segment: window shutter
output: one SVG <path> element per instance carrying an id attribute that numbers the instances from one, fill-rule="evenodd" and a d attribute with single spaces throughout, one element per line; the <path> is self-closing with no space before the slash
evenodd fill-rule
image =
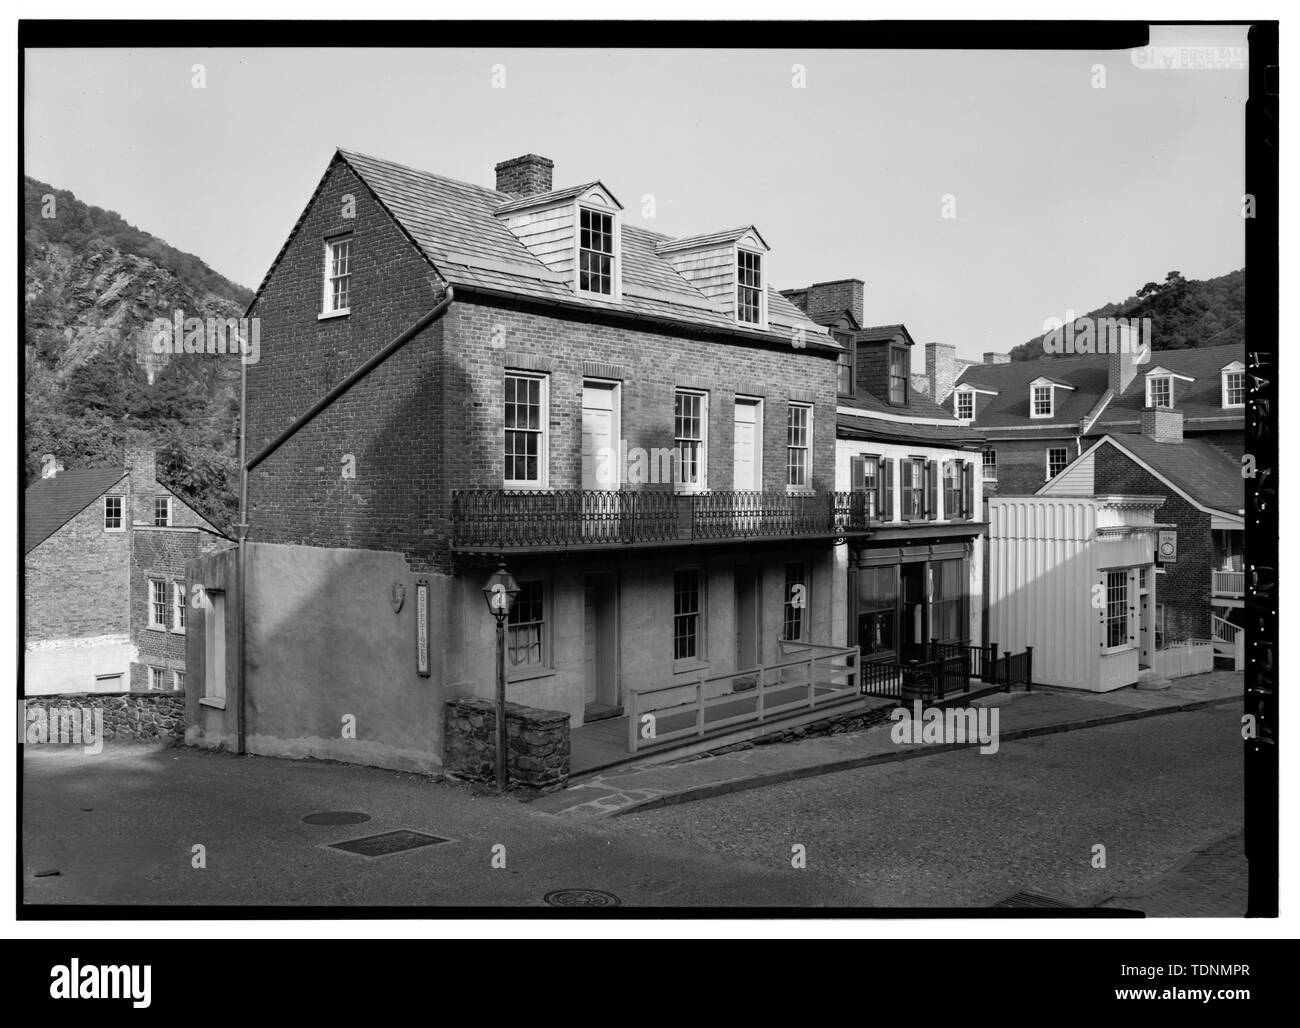
<path id="1" fill-rule="evenodd" d="M 864 475 L 864 459 L 860 456 L 855 456 L 850 458 L 850 490 L 855 491 L 865 488 Z"/>
<path id="2" fill-rule="evenodd" d="M 894 506 L 894 470 L 896 461 L 892 458 L 886 458 L 881 460 L 878 471 L 879 480 L 879 520 L 884 521 L 892 521 Z"/>
<path id="3" fill-rule="evenodd" d="M 935 520 L 937 516 L 937 496 L 939 487 L 938 478 L 938 463 L 928 459 L 925 463 L 925 489 L 924 493 L 925 513 L 926 519 Z"/>
<path id="4" fill-rule="evenodd" d="M 976 520 L 976 513 L 974 507 L 974 492 L 975 466 L 974 462 L 964 462 L 962 466 L 963 478 L 963 516 L 968 519 Z"/>

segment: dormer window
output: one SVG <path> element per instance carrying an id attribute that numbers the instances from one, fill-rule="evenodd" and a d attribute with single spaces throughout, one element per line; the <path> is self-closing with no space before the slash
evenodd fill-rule
<path id="1" fill-rule="evenodd" d="M 903 346 L 890 346 L 889 351 L 889 403 L 895 405 L 906 405 L 908 401 L 908 389 L 910 378 L 910 364 L 908 347 Z"/>
<path id="2" fill-rule="evenodd" d="M 604 295 L 613 295 L 615 253 L 614 248 L 614 215 L 585 207 L 580 207 L 579 272 L 578 287 L 580 291 Z"/>
<path id="3" fill-rule="evenodd" d="M 1246 394 L 1245 371 L 1244 366 L 1241 362 L 1233 362 L 1221 369 L 1221 404 L 1223 408 L 1240 408 L 1245 406 Z"/>
<path id="4" fill-rule="evenodd" d="M 969 390 L 956 390 L 954 394 L 954 408 L 955 416 L 959 419 L 972 419 L 974 415 L 974 393 Z"/>
<path id="5" fill-rule="evenodd" d="M 1053 391 L 1051 385 L 1034 385 L 1032 389 L 1032 396 L 1031 417 L 1053 417 Z"/>
<path id="6" fill-rule="evenodd" d="M 736 309 L 738 322 L 762 326 L 764 301 L 763 291 L 762 254 L 742 249 L 737 249 Z"/>

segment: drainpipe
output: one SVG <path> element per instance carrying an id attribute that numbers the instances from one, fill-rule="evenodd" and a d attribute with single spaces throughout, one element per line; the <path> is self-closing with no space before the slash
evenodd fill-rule
<path id="1" fill-rule="evenodd" d="M 247 364 L 241 363 L 240 468 L 239 522 L 237 526 L 237 562 L 236 585 L 238 611 L 236 621 L 236 657 L 238 702 L 237 711 L 237 754 L 246 753 L 245 646 L 246 634 L 245 615 L 248 519 L 248 486 L 249 474 L 344 394 L 436 320 L 449 308 L 454 299 L 454 288 L 448 283 L 445 296 L 428 312 L 332 388 L 307 411 L 251 459 L 246 459 L 247 399 Z"/>

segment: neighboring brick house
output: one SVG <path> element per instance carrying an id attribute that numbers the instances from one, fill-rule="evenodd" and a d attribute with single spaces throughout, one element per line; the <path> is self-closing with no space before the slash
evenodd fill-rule
<path id="1" fill-rule="evenodd" d="M 155 478 L 155 456 L 150 448 L 128 447 L 122 468 L 64 470 L 52 461 L 42 477 L 27 489 L 25 499 L 25 694 L 155 691 L 183 690 L 185 670 L 184 609 L 184 565 L 190 558 L 218 547 L 225 538 Z"/>
<path id="2" fill-rule="evenodd" d="M 864 495 L 872 532 L 836 552 L 836 638 L 858 647 L 866 659 L 899 660 L 924 659 L 929 640 L 982 642 L 983 529 L 978 436 L 930 398 L 930 388 L 917 390 L 912 358 L 915 344 L 904 325 L 864 327 L 863 283 L 857 280 L 842 280 L 785 291 L 785 295 L 828 328 L 845 349 L 840 358 L 836 424 L 836 489 Z M 927 381 L 933 382 L 935 343 L 927 347 Z M 955 375 L 955 365 L 941 361 L 940 374 Z"/>
<path id="3" fill-rule="evenodd" d="M 574 725 L 619 713 L 628 691 L 698 683 L 776 658 L 779 637 L 831 643 L 832 548 L 850 526 L 834 503 L 836 343 L 767 284 L 767 242 L 753 226 L 677 239 L 625 224 L 618 198 L 600 181 L 553 190 L 550 160 L 530 155 L 497 165 L 497 189 L 483 187 L 339 150 L 257 293 L 248 314 L 261 319 L 262 358 L 247 369 L 247 451 L 252 457 L 358 366 L 400 336 L 410 341 L 361 377 L 249 477 L 250 588 L 274 558 L 316 568 L 330 552 L 357 577 L 392 565 L 394 595 L 427 582 L 435 635 L 433 666 L 422 680 L 407 666 L 368 665 L 374 689 L 359 688 L 347 669 L 388 635 L 414 631 L 396 600 L 391 617 L 360 602 L 354 624 L 324 632 L 334 610 L 292 591 L 344 596 L 346 580 L 331 570 L 320 585 L 290 582 L 275 603 L 316 612 L 265 645 L 252 597 L 246 622 L 260 670 L 246 663 L 249 747 L 264 752 L 308 752 L 395 766 L 434 768 L 441 759 L 440 704 L 457 696 L 494 694 L 493 624 L 481 588 L 500 559 L 522 587 L 508 624 L 509 701 L 569 713 Z M 205 728 L 191 740 L 230 739 L 234 722 L 222 696 L 209 689 Z M 336 743 L 338 711 L 356 712 L 371 728 L 365 752 Z M 214 590 L 231 580 L 228 568 L 208 561 L 201 572 Z M 310 680 L 313 702 L 291 710 L 271 693 L 299 696 Z M 807 607 L 787 602 L 799 584 Z"/>
<path id="4" fill-rule="evenodd" d="M 1208 440 L 1183 437 L 1183 415 L 1177 410 L 1155 409 L 1142 413 L 1142 433 L 1104 435 L 1036 493 L 1041 496 L 1089 496 L 1123 494 L 1164 497 L 1157 518 L 1176 532 L 1169 552 L 1155 552 L 1155 572 L 1149 593 L 1143 592 L 1142 603 L 1150 603 L 1155 648 L 1186 640 L 1215 640 L 1219 656 L 1233 656 L 1232 638 L 1243 621 L 1245 570 L 1242 563 L 1244 522 L 1244 484 L 1240 464 Z"/>
<path id="5" fill-rule="evenodd" d="M 950 411 L 978 432 L 985 441 L 984 468 L 985 490 L 991 495 L 1028 495 L 1035 492 L 1102 435 L 1139 432 L 1143 409 L 1155 406 L 1182 412 L 1185 437 L 1204 440 L 1232 459 L 1240 460 L 1244 447 L 1245 374 L 1243 346 L 1219 346 L 1155 351 L 1139 365 L 1140 354 L 1117 349 L 1109 353 L 1043 357 L 1028 361 L 1005 361 L 1000 354 L 985 354 L 985 363 L 965 368 L 946 403 Z"/>

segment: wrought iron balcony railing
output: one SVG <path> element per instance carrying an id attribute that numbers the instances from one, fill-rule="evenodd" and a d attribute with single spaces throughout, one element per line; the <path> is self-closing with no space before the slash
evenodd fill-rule
<path id="1" fill-rule="evenodd" d="M 565 490 L 553 491 L 467 490 L 453 492 L 452 543 L 456 549 L 497 551 L 685 543 L 769 538 L 834 537 L 867 532 L 869 521 L 868 501 L 863 491 L 805 495 L 770 492 L 705 492 Z"/>

